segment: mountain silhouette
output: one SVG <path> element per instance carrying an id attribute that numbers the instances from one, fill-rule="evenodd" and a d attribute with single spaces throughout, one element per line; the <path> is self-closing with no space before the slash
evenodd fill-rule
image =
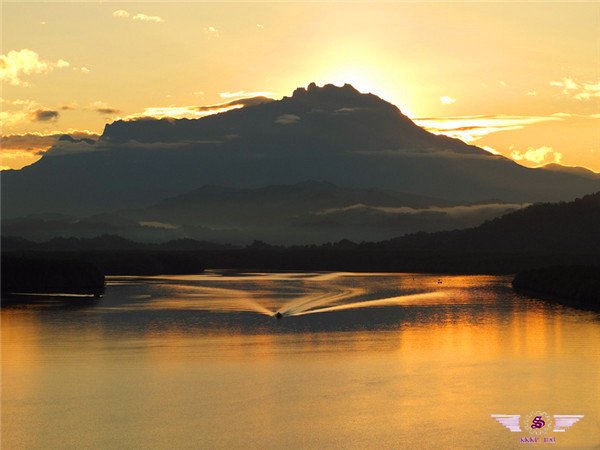
<path id="1" fill-rule="evenodd" d="M 165 198 L 180 195 L 208 184 L 240 188 L 255 188 L 271 185 L 290 185 L 309 180 L 324 180 L 343 187 L 364 189 L 375 188 L 446 199 L 455 202 L 475 202 L 493 198 L 508 202 L 525 202 L 567 200 L 600 189 L 600 180 L 574 173 L 526 168 L 512 161 L 456 139 L 432 134 L 417 126 L 396 107 L 372 94 L 362 94 L 349 85 L 317 87 L 314 83 L 278 101 L 258 100 L 242 108 L 199 119 L 148 119 L 117 121 L 107 125 L 97 143 L 60 141 L 38 162 L 19 171 L 4 171 L 2 177 L 2 214 L 5 219 L 40 212 L 52 212 L 77 215 L 94 214 L 119 209 L 147 207 Z"/>

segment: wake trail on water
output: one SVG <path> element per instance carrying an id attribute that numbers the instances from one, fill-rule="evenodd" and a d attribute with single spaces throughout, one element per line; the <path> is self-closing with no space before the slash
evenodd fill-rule
<path id="1" fill-rule="evenodd" d="M 358 288 L 349 288 L 347 289 L 343 289 L 336 292 L 323 293 L 315 296 L 315 294 L 301 297 L 290 301 L 283 305 L 279 310 L 280 313 L 286 316 L 290 316 L 299 315 L 305 311 L 339 302 L 339 301 L 359 295 L 364 293 L 364 289 Z"/>
<path id="2" fill-rule="evenodd" d="M 325 307 L 297 312 L 289 315 L 297 316 L 320 313 L 363 308 L 401 305 L 408 300 L 415 300 L 429 298 L 439 298 L 447 296 L 443 293 L 438 291 L 423 293 L 415 294 L 410 294 L 380 299 L 360 301 L 349 303 L 341 304 Z"/>

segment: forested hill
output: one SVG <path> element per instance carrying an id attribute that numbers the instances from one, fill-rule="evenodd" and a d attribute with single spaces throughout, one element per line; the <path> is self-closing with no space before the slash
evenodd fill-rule
<path id="1" fill-rule="evenodd" d="M 473 253 L 482 252 L 515 253 L 565 253 L 569 254 L 584 253 L 600 253 L 600 191 L 569 202 L 535 204 L 529 207 L 505 215 L 487 222 L 475 228 L 445 232 L 431 233 L 418 233 L 390 240 L 379 244 L 410 252 L 414 251 L 457 252 Z"/>

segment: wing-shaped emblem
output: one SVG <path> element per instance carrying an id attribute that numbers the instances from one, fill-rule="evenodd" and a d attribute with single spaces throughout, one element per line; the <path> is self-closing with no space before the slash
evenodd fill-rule
<path id="1" fill-rule="evenodd" d="M 491 414 L 491 417 L 497 421 L 512 432 L 521 432 L 520 423 L 520 415 Z M 564 416 L 567 417 L 574 417 L 572 416 Z"/>
<path id="2" fill-rule="evenodd" d="M 554 427 L 553 432 L 564 432 L 582 418 L 585 416 L 583 415 L 554 415 Z"/>

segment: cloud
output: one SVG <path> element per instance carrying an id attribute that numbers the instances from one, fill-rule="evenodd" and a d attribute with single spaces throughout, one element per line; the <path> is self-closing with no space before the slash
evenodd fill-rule
<path id="1" fill-rule="evenodd" d="M 513 151 L 510 156 L 516 161 L 527 161 L 532 162 L 538 165 L 548 161 L 545 159 L 550 156 L 549 161 L 557 163 L 560 163 L 562 159 L 562 154 L 554 151 L 551 147 L 545 146 L 537 148 L 529 147 L 526 152 Z"/>
<path id="2" fill-rule="evenodd" d="M 179 106 L 157 107 L 147 107 L 143 112 L 130 115 L 124 118 L 124 120 L 137 120 L 149 118 L 159 119 L 164 118 L 170 118 L 174 119 L 185 118 L 194 119 L 224 112 L 234 109 L 238 109 L 247 106 L 252 106 L 273 101 L 273 99 L 266 97 L 250 97 L 237 99 L 227 102 L 218 104 L 198 106 Z"/>
<path id="3" fill-rule="evenodd" d="M 10 134 L 1 136 L 2 144 L 0 155 L 3 169 L 20 169 L 35 162 L 50 148 L 55 144 L 61 136 L 67 134 L 78 140 L 81 139 L 90 139 L 95 140 L 99 138 L 99 135 L 87 130 L 78 130 L 70 129 L 66 131 L 54 131 L 47 133 Z"/>
<path id="4" fill-rule="evenodd" d="M 122 111 L 118 109 L 109 106 L 105 103 L 101 101 L 97 101 L 90 104 L 90 108 L 96 112 L 100 114 L 107 115 L 113 115 L 121 113 Z"/>
<path id="5" fill-rule="evenodd" d="M 64 135 L 68 135 L 78 140 L 83 139 L 90 139 L 95 140 L 99 138 L 99 134 L 86 130 L 78 130 L 70 129 L 66 131 L 53 131 L 49 133 L 37 133 L 15 134 L 2 135 L 2 151 L 7 150 L 19 150 L 29 152 L 43 152 L 56 143 L 59 138 Z"/>
<path id="6" fill-rule="evenodd" d="M 30 120 L 35 121 L 44 121 L 57 120 L 60 115 L 59 111 L 41 108 L 31 112 L 29 116 Z"/>
<path id="7" fill-rule="evenodd" d="M 24 75 L 39 74 L 43 74 L 51 72 L 56 68 L 62 68 L 69 67 L 70 63 L 62 59 L 55 62 L 46 61 L 40 58 L 39 54 L 32 50 L 28 49 L 23 49 L 18 51 L 12 50 L 6 54 L 0 55 L 0 80 L 15 86 L 28 86 L 28 83 L 20 78 Z"/>
<path id="8" fill-rule="evenodd" d="M 551 81 L 550 84 L 552 86 L 559 87 L 563 88 L 563 93 L 567 94 L 572 90 L 577 90 L 579 89 L 579 85 L 569 78 L 564 78 L 560 81 Z"/>
<path id="9" fill-rule="evenodd" d="M 62 104 L 58 107 L 62 110 L 73 110 L 77 109 L 77 102 L 73 102 L 69 103 Z"/>
<path id="10" fill-rule="evenodd" d="M 576 94 L 575 98 L 579 100 L 588 100 L 593 97 L 600 97 L 600 81 L 594 84 L 592 83 L 583 83 L 583 92 Z"/>
<path id="11" fill-rule="evenodd" d="M 150 16 L 145 14 L 139 13 L 134 16 L 133 15 L 133 20 L 138 21 L 149 22 L 158 23 L 165 22 L 163 21 L 165 20 L 158 16 Z"/>
<path id="12" fill-rule="evenodd" d="M 241 98 L 256 97 L 260 96 L 265 97 L 273 97 L 277 95 L 272 92 L 264 91 L 248 92 L 241 90 L 243 91 L 231 92 L 222 92 L 218 94 L 222 98 Z"/>
<path id="13" fill-rule="evenodd" d="M 22 121 L 27 117 L 27 113 L 20 111 L 16 112 L 6 111 L 0 111 L 0 121 L 4 127 L 10 126 Z"/>
<path id="14" fill-rule="evenodd" d="M 164 229 L 168 229 L 169 230 L 173 229 L 177 229 L 180 227 L 175 225 L 158 221 L 140 221 L 139 224 L 140 226 L 145 227 Z"/>
<path id="15" fill-rule="evenodd" d="M 302 119 L 298 116 L 293 114 L 283 114 L 276 118 L 275 122 L 273 123 L 284 125 L 294 124 L 300 121 Z"/>
<path id="16" fill-rule="evenodd" d="M 2 103 L 8 105 L 4 110 L 0 112 L 0 119 L 5 130 L 18 123 L 27 121 L 44 122 L 58 119 L 60 114 L 58 109 L 45 107 L 32 100 L 24 100 L 18 99 L 14 100 L 2 99 Z M 59 108 L 64 110 L 64 107 Z"/>
<path id="17" fill-rule="evenodd" d="M 561 88 L 563 94 L 571 97 L 577 100 L 589 100 L 596 97 L 600 97 L 600 81 L 596 82 L 577 82 L 570 78 L 566 77 L 559 81 L 551 81 L 549 85 Z"/>
<path id="18" fill-rule="evenodd" d="M 201 106 L 194 107 L 196 111 L 203 112 L 207 111 L 211 111 L 215 109 L 230 108 L 235 107 L 254 106 L 259 104 L 266 103 L 273 101 L 273 99 L 268 97 L 262 96 L 257 96 L 255 97 L 244 97 L 220 104 Z"/>
<path id="19" fill-rule="evenodd" d="M 452 98 L 448 96 L 443 96 L 439 98 L 439 99 L 442 104 L 447 105 L 451 104 L 456 103 L 456 99 Z"/>
<path id="20" fill-rule="evenodd" d="M 371 108 L 361 107 L 345 107 L 334 110 L 333 114 L 348 114 L 362 111 L 366 111 L 370 109 Z"/>
<path id="21" fill-rule="evenodd" d="M 128 18 L 130 17 L 130 13 L 128 11 L 124 10 L 120 9 L 122 10 L 117 10 L 112 13 L 113 17 L 120 18 Z"/>
<path id="22" fill-rule="evenodd" d="M 260 29 L 264 29 L 264 25 L 260 24 L 256 24 L 256 28 Z"/>
<path id="23" fill-rule="evenodd" d="M 217 37 L 219 36 L 219 30 L 216 28 L 212 26 L 209 26 L 204 28 L 204 32 L 209 35 L 211 35 Z"/>
<path id="24" fill-rule="evenodd" d="M 131 19 L 135 21 L 158 23 L 164 22 L 164 19 L 158 16 L 154 16 L 148 15 L 142 13 L 138 13 L 132 16 L 128 11 L 120 9 L 115 11 L 112 13 L 113 17 L 120 19 Z"/>
<path id="25" fill-rule="evenodd" d="M 525 94 L 528 96 L 536 96 L 537 94 L 537 92 L 533 90 L 531 91 L 529 91 Z"/>
<path id="26" fill-rule="evenodd" d="M 467 143 L 475 141 L 489 134 L 502 131 L 517 130 L 533 124 L 543 122 L 564 120 L 556 115 L 546 116 L 520 116 L 498 115 L 478 115 L 476 116 L 466 116 L 431 118 L 417 118 L 412 120 L 418 125 L 435 134 L 441 134 L 460 139 Z"/>
<path id="27" fill-rule="evenodd" d="M 0 98 L 0 103 L 4 103 L 10 105 L 23 105 L 27 106 L 35 104 L 35 101 L 28 99 L 17 99 L 13 100 L 2 98 Z"/>
<path id="28" fill-rule="evenodd" d="M 445 214 L 451 217 L 461 217 L 479 215 L 483 213 L 499 214 L 506 211 L 510 211 L 529 206 L 529 204 L 507 203 L 491 203 L 487 204 L 464 205 L 447 207 L 437 207 L 435 206 L 423 208 L 401 207 L 389 207 L 373 206 L 362 204 L 357 204 L 340 208 L 334 208 L 322 210 L 316 213 L 318 215 L 327 215 L 352 212 L 375 212 L 388 215 L 416 215 L 436 213 L 437 214 Z"/>

